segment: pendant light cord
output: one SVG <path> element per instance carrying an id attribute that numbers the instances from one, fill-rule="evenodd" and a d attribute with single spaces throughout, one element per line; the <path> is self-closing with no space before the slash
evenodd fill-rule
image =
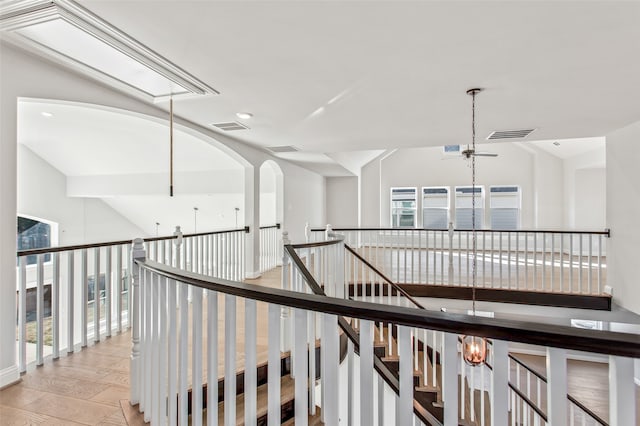
<path id="1" fill-rule="evenodd" d="M 475 218 L 476 216 L 476 189 L 475 146 L 476 133 L 475 120 L 475 102 L 476 90 L 472 90 L 472 154 L 471 158 L 472 166 L 472 256 L 473 254 L 472 263 L 472 302 L 473 314 L 475 317 L 476 309 L 476 292 L 477 270 L 477 249 L 476 226 Z"/>

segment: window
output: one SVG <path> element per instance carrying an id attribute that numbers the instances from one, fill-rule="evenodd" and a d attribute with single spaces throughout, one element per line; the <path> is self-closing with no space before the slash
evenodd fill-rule
<path id="1" fill-rule="evenodd" d="M 460 145 L 446 145 L 444 146 L 443 147 L 443 154 L 447 156 L 451 156 L 458 155 L 462 152 L 461 151 Z"/>
<path id="2" fill-rule="evenodd" d="M 51 247 L 51 225 L 36 220 L 18 216 L 17 221 L 17 235 L 16 240 L 17 246 L 17 250 L 25 250 Z M 36 264 L 37 262 L 37 255 L 27 256 L 27 265 Z M 45 254 L 44 259 L 45 262 L 50 261 L 51 254 Z"/>
<path id="3" fill-rule="evenodd" d="M 516 186 L 492 186 L 490 189 L 490 217 L 492 229 L 509 230 L 514 230 L 519 228 L 520 224 L 520 211 L 521 197 L 520 188 Z"/>
<path id="4" fill-rule="evenodd" d="M 475 186 L 475 196 L 473 196 L 473 187 L 456 187 L 455 192 L 456 224 L 456 229 L 472 229 L 472 202 L 475 197 L 475 229 L 482 229 L 484 221 L 484 190 L 483 186 Z"/>
<path id="5" fill-rule="evenodd" d="M 446 187 L 424 187 L 422 190 L 422 202 L 423 228 L 430 229 L 448 229 L 449 213 L 449 189 Z"/>
<path id="6" fill-rule="evenodd" d="M 416 220 L 417 188 L 391 188 L 391 226 L 395 228 L 412 227 L 416 227 Z"/>

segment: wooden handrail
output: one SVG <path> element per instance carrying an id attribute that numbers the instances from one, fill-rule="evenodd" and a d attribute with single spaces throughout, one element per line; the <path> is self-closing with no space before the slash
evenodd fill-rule
<path id="1" fill-rule="evenodd" d="M 84 244 L 33 249 L 16 251 L 18 257 L 32 255 L 52 253 L 66 251 L 104 247 L 128 244 L 132 244 L 132 240 L 121 240 L 117 241 Z M 184 234 L 183 238 L 202 236 L 218 234 L 240 232 L 249 233 L 249 226 L 243 228 L 228 230 L 213 231 L 207 232 L 188 234 Z M 144 242 L 148 242 L 161 241 L 175 239 L 176 235 L 144 238 Z"/>
<path id="2" fill-rule="evenodd" d="M 281 228 L 281 224 L 280 223 L 276 223 L 275 225 L 264 226 L 260 226 L 259 229 L 261 230 L 266 229 L 270 229 L 274 228 L 279 229 Z"/>
<path id="3" fill-rule="evenodd" d="M 397 284 L 393 282 L 374 266 L 347 244 L 345 242 L 345 249 L 351 253 L 368 267 L 381 277 L 385 281 L 404 296 L 408 299 L 417 307 L 421 309 L 426 309 L 405 290 Z"/>
<path id="4" fill-rule="evenodd" d="M 604 426 L 608 426 L 608 423 L 606 422 L 591 410 L 584 405 L 572 396 L 571 394 L 567 393 L 567 397 L 572 403 L 578 407 L 597 422 Z M 538 372 L 534 369 L 526 364 L 526 363 L 515 356 L 509 352 L 508 357 L 513 360 L 524 368 L 531 373 L 538 377 L 542 382 L 547 383 L 546 377 Z"/>
<path id="5" fill-rule="evenodd" d="M 547 417 L 545 413 L 515 386 L 510 382 L 508 384 L 511 389 L 522 399 L 524 403 L 528 405 L 543 419 L 546 424 L 547 422 Z M 514 415 L 513 413 L 512 411 L 512 415 Z"/>
<path id="6" fill-rule="evenodd" d="M 610 229 L 606 229 L 603 231 L 589 231 L 567 230 L 537 230 L 518 229 L 510 230 L 488 229 L 476 229 L 476 232 L 481 233 L 533 233 L 556 234 L 575 234 L 598 235 L 603 235 L 610 238 Z M 435 231 L 448 232 L 448 228 L 373 228 L 332 228 L 332 230 L 337 232 L 342 231 Z M 312 228 L 310 232 L 324 232 L 325 228 Z M 472 232 L 472 229 L 454 229 L 454 232 Z"/>
<path id="7" fill-rule="evenodd" d="M 203 288 L 254 300 L 318 312 L 358 318 L 378 322 L 385 322 L 420 328 L 517 342 L 635 358 L 640 358 L 640 336 L 635 334 L 574 328 L 562 325 L 533 323 L 519 320 L 478 317 L 461 314 L 449 313 L 335 298 L 295 292 L 205 276 L 164 265 L 150 260 L 135 260 L 140 266 L 166 277 Z M 285 249 L 299 268 L 307 282 L 315 282 L 310 273 L 301 267 L 302 262 L 291 245 L 286 245 Z"/>

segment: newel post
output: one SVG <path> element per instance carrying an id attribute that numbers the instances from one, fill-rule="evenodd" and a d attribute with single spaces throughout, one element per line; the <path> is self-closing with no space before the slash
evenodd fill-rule
<path id="1" fill-rule="evenodd" d="M 181 250 L 183 242 L 183 234 L 180 226 L 176 226 L 175 230 L 173 234 L 176 237 L 173 242 L 175 247 L 175 258 L 174 267 L 181 269 L 182 268 L 181 263 Z"/>
<path id="2" fill-rule="evenodd" d="M 281 309 L 281 315 L 280 319 L 281 325 L 281 330 L 280 351 L 285 352 L 291 349 L 291 335 L 290 312 L 288 307 L 284 306 Z M 283 247 L 282 268 L 282 290 L 291 290 L 291 284 L 289 280 L 290 273 L 289 272 L 289 256 L 285 246 L 292 244 L 288 237 L 288 232 L 283 229 L 282 236 Z"/>
<path id="3" fill-rule="evenodd" d="M 132 280 L 130 289 L 132 293 L 131 325 L 132 343 L 132 350 L 130 360 L 130 401 L 131 405 L 137 405 L 140 401 L 140 301 L 140 267 L 135 260 L 146 261 L 146 252 L 143 238 L 137 238 L 133 240 L 131 256 L 132 260 Z"/>

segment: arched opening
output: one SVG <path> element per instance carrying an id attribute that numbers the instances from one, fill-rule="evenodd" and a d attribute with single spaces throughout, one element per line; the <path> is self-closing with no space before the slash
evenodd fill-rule
<path id="1" fill-rule="evenodd" d="M 260 226 L 269 226 L 282 223 L 283 215 L 283 174 L 281 169 L 275 161 L 271 160 L 267 160 L 260 166 Z"/>
<path id="2" fill-rule="evenodd" d="M 281 227 L 283 216 L 283 175 L 282 171 L 276 162 L 271 160 L 267 160 L 260 166 L 260 210 L 259 214 L 260 224 L 260 248 L 259 252 L 260 262 L 259 270 L 263 272 L 273 268 L 278 264 L 281 257 Z"/>
<path id="3" fill-rule="evenodd" d="M 251 164 L 228 147 L 189 127 L 174 123 L 174 197 L 169 197 L 169 121 L 129 111 L 90 104 L 34 99 L 20 99 L 18 103 L 18 211 L 37 217 L 50 217 L 59 222 L 60 245 L 131 238 L 138 236 L 170 235 L 179 224 L 185 233 L 234 228 L 243 225 L 243 218 L 235 212 L 244 210 L 244 168 Z"/>

